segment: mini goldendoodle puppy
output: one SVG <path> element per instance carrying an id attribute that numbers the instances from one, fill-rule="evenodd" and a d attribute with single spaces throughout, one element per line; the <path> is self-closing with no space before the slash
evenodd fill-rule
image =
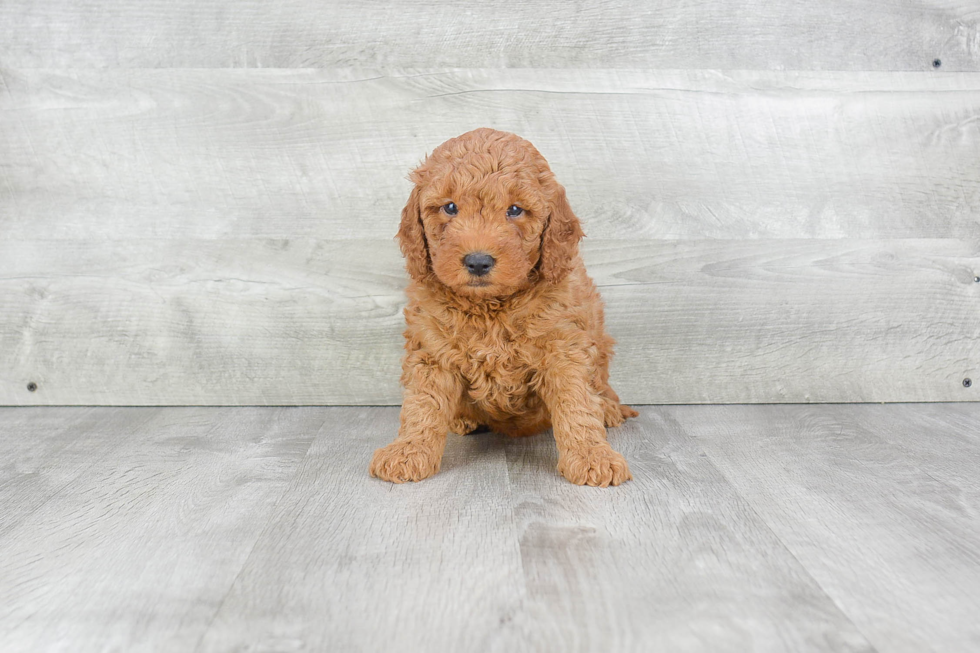
<path id="1" fill-rule="evenodd" d="M 559 451 L 558 471 L 573 483 L 600 486 L 617 485 L 631 478 L 626 460 L 607 443 L 605 427 L 617 426 L 638 413 L 621 403 L 607 381 L 614 340 L 605 333 L 602 301 L 577 251 L 583 232 L 546 160 L 530 143 L 513 134 L 484 128 L 469 132 L 440 145 L 409 177 L 416 184 L 402 213 L 398 238 L 412 282 L 407 290 L 405 359 L 401 379 L 404 391 L 399 433 L 393 443 L 376 451 L 370 465 L 370 474 L 395 483 L 421 480 L 438 472 L 448 432 L 467 434 L 482 424 L 511 437 L 528 436 L 552 427 Z"/>

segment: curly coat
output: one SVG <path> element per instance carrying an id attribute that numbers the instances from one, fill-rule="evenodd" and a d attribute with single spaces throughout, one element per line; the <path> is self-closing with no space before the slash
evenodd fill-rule
<path id="1" fill-rule="evenodd" d="M 483 128 L 444 142 L 409 176 L 414 186 L 403 212 L 397 238 L 412 280 L 407 290 L 405 357 L 401 381 L 405 389 L 398 437 L 390 445 L 376 451 L 370 465 L 370 474 L 395 483 L 421 480 L 438 472 L 448 431 L 465 434 L 483 425 L 511 437 L 528 436 L 552 427 L 559 451 L 558 471 L 573 483 L 600 486 L 617 485 L 631 478 L 626 460 L 607 443 L 605 427 L 617 426 L 638 413 L 621 403 L 607 381 L 614 341 L 604 330 L 603 304 L 593 281 L 588 277 L 577 247 L 584 232 L 545 159 L 529 142 L 513 134 Z"/>

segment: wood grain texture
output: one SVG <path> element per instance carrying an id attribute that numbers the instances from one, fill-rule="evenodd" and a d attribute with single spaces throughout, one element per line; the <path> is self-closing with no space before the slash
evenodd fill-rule
<path id="1" fill-rule="evenodd" d="M 406 274 L 394 242 L 249 239 L 214 241 L 0 241 L 0 404 L 167 404 L 400 404 L 398 381 Z M 980 268 L 978 245 L 956 240 L 595 241 L 585 240 L 585 261 L 607 304 L 607 325 L 619 342 L 612 368 L 612 384 L 626 401 L 638 403 L 697 403 L 906 401 L 975 401 L 980 383 L 964 388 L 963 378 L 980 379 L 980 284 L 973 281 Z"/>
<path id="2" fill-rule="evenodd" d="M 523 589 L 520 552 L 514 524 L 503 438 L 454 438 L 447 447 L 440 473 L 425 484 L 395 485 L 368 476 L 367 465 L 374 450 L 388 443 L 398 431 L 398 408 L 331 409 L 330 428 L 319 434 L 272 520 L 225 599 L 199 649 L 203 651 L 226 651 L 252 647 L 258 650 L 473 651 L 489 649 L 501 624 L 518 610 Z"/>
<path id="3" fill-rule="evenodd" d="M 0 231 L 6 239 L 305 237 L 326 239 L 391 238 L 410 187 L 404 175 L 440 142 L 478 126 L 491 126 L 525 135 L 547 156 L 591 238 L 630 238 L 980 238 L 980 182 L 976 162 L 980 144 L 980 73 L 832 73 L 587 70 L 422 70 L 380 73 L 372 70 L 184 70 L 42 71 L 6 69 L 0 85 Z"/>
<path id="4" fill-rule="evenodd" d="M 45 409 L 24 408 L 2 411 L 0 444 L 0 538 L 18 526 L 20 522 L 67 488 L 82 474 L 100 461 L 111 456 L 124 447 L 126 441 L 120 437 L 106 437 L 106 433 L 119 434 L 136 432 L 155 415 L 153 411 L 104 411 L 88 408 L 57 408 Z"/>
<path id="5" fill-rule="evenodd" d="M 30 483 L 44 499 L 25 506 L 19 522 L 0 532 L 0 647 L 4 652 L 136 650 L 215 651 L 239 650 L 560 651 L 809 651 L 952 652 L 975 650 L 980 602 L 980 438 L 980 404 L 641 407 L 641 417 L 610 431 L 610 442 L 629 459 L 635 480 L 611 490 L 572 486 L 557 475 L 555 446 L 550 434 L 513 441 L 491 434 L 451 438 L 440 474 L 420 484 L 393 486 L 366 475 L 371 452 L 389 441 L 397 429 L 397 408 L 0 408 L 0 507 L 30 499 Z"/>
<path id="6" fill-rule="evenodd" d="M 639 418 L 609 432 L 610 443 L 628 459 L 634 479 L 612 493 L 572 486 L 556 475 L 557 451 L 550 436 L 507 442 L 509 472 L 527 594 L 522 611 L 507 627 L 508 644 L 499 650 L 558 651 L 873 651 L 862 635 L 813 580 L 703 454 L 696 443 L 657 409 L 646 407 Z"/>
<path id="7" fill-rule="evenodd" d="M 17 523 L 0 533 L 0 558 L 3 562 L 0 590 L 0 648 L 6 651 L 192 650 L 203 634 L 315 434 L 325 424 L 323 411 L 267 409 L 117 409 L 113 410 L 21 409 L 0 411 L 0 428 L 5 480 L 0 486 L 2 504 L 22 498 L 29 485 L 45 492 L 44 500 L 25 507 Z M 65 471 L 81 466 L 85 469 L 64 484 Z"/>
<path id="8" fill-rule="evenodd" d="M 937 56 L 948 70 L 977 70 L 980 65 L 980 13 L 970 0 L 887 0 L 871 3 L 830 0 L 814 3 L 801 0 L 683 3 L 660 0 L 639 4 L 621 0 L 571 4 L 548 0 L 517 2 L 497 0 L 462 6 L 440 1 L 412 2 L 279 0 L 275 2 L 237 1 L 233 5 L 216 0 L 166 2 L 157 0 L 129 3 L 119 0 L 94 2 L 7 0 L 0 6 L 0 62 L 23 67 L 318 67 L 361 65 L 377 66 L 687 68 L 844 70 L 925 70 Z"/>
<path id="9" fill-rule="evenodd" d="M 980 641 L 980 515 L 980 484 L 976 473 L 980 460 L 980 443 L 977 438 L 980 407 L 974 404 L 959 406 L 845 406 L 810 408 L 785 406 L 731 407 L 675 407 L 664 410 L 702 445 L 711 460 L 879 651 L 974 651 Z"/>
<path id="10" fill-rule="evenodd" d="M 531 651 L 597 651 L 701 650 L 706 651 L 871 650 L 860 634 L 684 436 L 648 419 L 616 431 L 613 444 L 627 452 L 639 480 L 610 491 L 576 487 L 557 476 L 555 446 L 549 435 L 513 442 L 492 434 L 451 439 L 441 473 L 423 483 L 394 486 L 366 476 L 366 460 L 397 431 L 397 409 L 344 410 L 329 432 L 320 433 L 272 522 L 222 605 L 199 650 L 274 650 Z"/>

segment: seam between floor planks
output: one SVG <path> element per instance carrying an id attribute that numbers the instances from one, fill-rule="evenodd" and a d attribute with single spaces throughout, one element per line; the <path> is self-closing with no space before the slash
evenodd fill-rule
<path id="1" fill-rule="evenodd" d="M 716 462 L 714 458 L 704 448 L 700 448 L 702 454 L 717 473 L 727 482 L 729 486 L 748 507 L 751 511 L 765 527 L 768 532 L 779 542 L 784 551 L 791 557 L 823 594 L 861 635 L 864 639 L 868 641 L 872 651 L 878 651 L 862 628 L 857 624 L 845 608 L 831 594 L 824 585 L 813 574 L 811 570 L 797 555 L 792 548 L 774 528 L 769 520 L 758 508 L 755 502 L 741 490 Z M 688 434 L 691 439 L 701 447 L 700 443 L 697 438 Z M 686 432 L 676 421 L 677 426 Z"/>
<path id="2" fill-rule="evenodd" d="M 328 422 L 325 416 L 323 421 L 315 434 L 310 440 L 302 459 L 298 461 L 292 475 L 284 485 L 281 492 L 269 512 L 266 525 L 259 533 L 253 542 L 239 569 L 227 587 L 220 601 L 214 610 L 206 627 L 202 629 L 201 634 L 193 650 L 198 652 L 204 640 L 233 589 L 236 583 L 248 565 L 258 544 L 270 526 L 283 500 L 296 477 L 313 444 Z"/>
<path id="3" fill-rule="evenodd" d="M 942 605 L 916 607 L 916 593 L 877 603 L 888 584 L 848 594 L 848 565 L 821 570 L 821 559 L 800 554 L 801 531 L 771 509 L 762 510 L 753 485 L 766 461 L 745 458 L 758 472 L 733 478 L 732 460 L 719 464 L 719 446 L 703 446 L 719 411 L 773 457 L 780 453 L 764 440 L 796 442 L 786 424 L 798 423 L 814 436 L 802 457 L 784 449 L 811 476 L 835 456 L 853 458 L 865 485 L 885 497 L 895 482 L 902 496 L 883 506 L 883 524 L 864 524 L 824 510 L 824 521 L 858 543 L 886 529 L 895 536 L 911 525 L 887 511 L 917 506 L 938 526 L 929 537 L 942 544 L 966 534 L 965 546 L 980 536 L 976 516 L 980 490 L 970 466 L 980 449 L 968 426 L 978 407 L 913 404 L 904 406 L 730 406 L 643 407 L 641 418 L 610 432 L 610 442 L 630 460 L 636 480 L 616 490 L 572 487 L 554 472 L 557 453 L 550 435 L 514 441 L 491 435 L 452 438 L 442 474 L 419 485 L 392 486 L 367 477 L 369 453 L 394 437 L 398 409 L 61 409 L 23 408 L 0 410 L 0 449 L 11 463 L 1 474 L 46 473 L 53 479 L 75 474 L 56 490 L 56 502 L 39 504 L 32 513 L 49 515 L 20 534 L 58 525 L 63 514 L 98 516 L 105 542 L 120 569 L 130 568 L 139 538 L 106 538 L 106 524 L 122 525 L 114 502 L 99 497 L 130 485 L 141 491 L 125 501 L 158 497 L 179 477 L 161 467 L 177 448 L 192 445 L 198 470 L 207 471 L 215 454 L 244 460 L 237 447 L 248 446 L 273 423 L 280 434 L 300 427 L 306 434 L 286 477 L 279 475 L 275 500 L 265 508 L 246 555 L 195 636 L 197 650 L 227 650 L 232 643 L 269 644 L 375 641 L 393 625 L 386 611 L 408 617 L 399 600 L 423 601 L 422 610 L 451 609 L 458 618 L 407 640 L 406 649 L 436 649 L 447 643 L 479 650 L 593 650 L 599 641 L 625 651 L 660 643 L 680 646 L 691 635 L 677 626 L 701 613 L 698 605 L 716 612 L 696 633 L 721 628 L 728 639 L 714 640 L 715 649 L 751 645 L 764 650 L 918 650 L 935 627 L 928 616 Z M 126 412 L 143 417 L 136 424 L 143 438 L 116 438 L 123 448 L 99 451 L 98 459 L 74 470 L 77 461 L 37 460 L 31 439 L 9 437 L 22 428 L 53 429 L 55 412 L 85 422 L 94 433 L 99 412 L 124 425 Z M 961 607 L 944 618 L 943 650 L 965 650 L 964 609 L 980 598 L 980 589 L 964 574 L 951 595 Z M 118 639 L 134 624 L 98 621 L 126 591 L 94 594 L 92 631 Z M 191 518 L 176 521 L 185 528 L 214 513 L 215 502 L 229 495 L 194 491 Z M 59 610 L 40 602 L 41 617 L 82 626 L 76 604 L 64 603 Z M 37 567 L 14 555 L 6 570 L 35 585 L 62 581 L 31 578 Z M 65 541 L 75 547 L 92 539 L 92 524 L 73 518 L 55 528 L 80 531 Z M 889 619 L 913 609 L 919 623 L 896 622 L 897 634 L 882 638 L 881 609 Z M 107 580 L 61 565 L 77 591 Z M 46 446 L 74 443 L 84 455 L 89 445 L 66 438 L 72 428 L 62 425 Z M 940 578 L 922 567 L 891 569 L 900 578 Z M 969 559 L 951 548 L 940 562 L 955 569 Z M 419 586 L 397 578 L 413 570 L 432 580 Z M 844 508 L 861 509 L 868 499 L 844 494 Z M 88 546 L 86 555 L 63 558 L 88 565 L 99 550 Z M 497 582 L 445 582 L 458 573 Z M 794 510 L 794 476 L 776 498 L 788 497 Z M 290 609 L 276 598 L 283 590 L 300 600 Z M 354 608 L 367 600 L 380 613 L 368 617 Z M 920 474 L 938 485 L 919 486 L 911 474 Z M 737 436 L 722 436 L 721 442 L 740 449 Z M 193 587 L 182 587 L 187 599 L 200 600 Z M 158 621 L 147 623 L 162 634 L 169 626 Z M 105 506 L 114 512 L 82 510 L 86 505 Z M 219 489 L 236 478 L 218 474 Z M 371 518 L 383 540 L 371 540 Z M 285 585 L 290 566 L 301 574 Z M 851 557 L 862 565 L 864 546 Z M 317 623 L 332 613 L 339 623 Z M 191 470 L 179 472 L 186 478 L 203 477 Z M 166 612 L 160 597 L 148 603 Z M 22 487 L 5 482 L 0 493 Z M 9 555 L 10 533 L 0 543 Z M 913 539 L 893 546 L 916 547 Z M 204 440 L 186 440 L 195 430 Z M 127 469 L 143 470 L 127 480 Z M 883 544 L 869 541 L 871 554 Z M 750 622 L 727 619 L 740 614 Z"/>
<path id="4" fill-rule="evenodd" d="M 252 499 L 245 504 L 253 514 L 269 510 L 268 499 L 288 486 L 276 474 L 300 454 L 294 446 L 303 440 L 290 432 L 309 410 L 291 411 L 275 408 L 260 410 L 172 408 L 102 410 L 108 416 L 140 416 L 135 425 L 114 425 L 117 432 L 107 434 L 106 440 L 119 445 L 113 449 L 114 461 L 104 454 L 78 472 L 68 484 L 77 488 L 72 495 L 60 488 L 61 508 L 51 499 L 24 518 L 15 530 L 0 537 L 8 578 L 21 581 L 0 586 L 3 621 L 16 620 L 16 613 L 31 612 L 18 620 L 18 634 L 5 628 L 5 637 L 18 637 L 25 650 L 47 649 L 69 640 L 84 648 L 84 638 L 109 629 L 106 635 L 94 637 L 99 651 L 121 637 L 135 647 L 133 629 L 156 635 L 155 644 L 186 650 L 180 640 L 193 636 L 193 623 L 199 623 L 212 587 L 220 587 L 220 575 L 241 571 L 234 567 L 236 541 L 242 532 L 235 522 L 236 501 Z M 11 473 L 13 483 L 25 476 L 49 474 L 51 466 L 21 473 L 25 461 L 12 456 L 13 466 L 0 471 Z M 76 593 L 84 589 L 88 603 L 85 610 L 64 597 L 67 588 Z M 28 422 L 43 411 L 19 409 Z M 20 446 L 16 440 L 0 438 L 3 449 Z M 249 415 L 268 423 L 249 427 Z M 230 426 L 224 422 L 230 413 L 239 419 Z M 236 538 L 227 538 L 228 528 L 237 529 Z M 86 619 L 103 611 L 103 621 Z M 0 432 L 9 438 L 16 425 Z M 155 608 L 141 612 L 148 599 Z M 15 413 L 8 409 L 0 413 L 5 418 Z M 247 439 L 240 439 L 243 422 Z M 200 537 L 191 532 L 204 527 Z M 49 627 L 38 630 L 38 620 Z M 44 565 L 50 566 L 45 583 Z"/>
<path id="5" fill-rule="evenodd" d="M 980 609 L 980 574 L 977 565 L 980 542 L 980 483 L 972 472 L 980 458 L 980 444 L 965 425 L 980 406 L 951 403 L 950 408 L 962 423 L 956 425 L 944 418 L 943 405 L 911 404 L 912 409 L 874 405 L 842 405 L 835 411 L 804 406 L 705 406 L 693 417 L 691 407 L 673 407 L 666 409 L 684 424 L 719 469 L 729 471 L 728 478 L 838 605 L 879 649 L 893 651 L 969 651 L 980 638 L 980 631 L 967 617 Z M 921 433 L 926 433 L 930 443 L 915 447 Z M 936 461 L 947 461 L 950 467 L 935 469 Z M 956 451 L 961 458 L 946 457 Z"/>

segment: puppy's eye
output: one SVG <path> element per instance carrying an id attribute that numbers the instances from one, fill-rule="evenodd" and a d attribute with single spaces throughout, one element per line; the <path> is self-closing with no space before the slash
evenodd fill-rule
<path id="1" fill-rule="evenodd" d="M 524 211 L 522 208 L 516 205 L 511 205 L 507 210 L 506 215 L 512 218 L 520 216 Z"/>
<path id="2" fill-rule="evenodd" d="M 443 210 L 447 215 L 454 216 L 458 214 L 458 207 L 452 201 L 442 207 Z"/>

